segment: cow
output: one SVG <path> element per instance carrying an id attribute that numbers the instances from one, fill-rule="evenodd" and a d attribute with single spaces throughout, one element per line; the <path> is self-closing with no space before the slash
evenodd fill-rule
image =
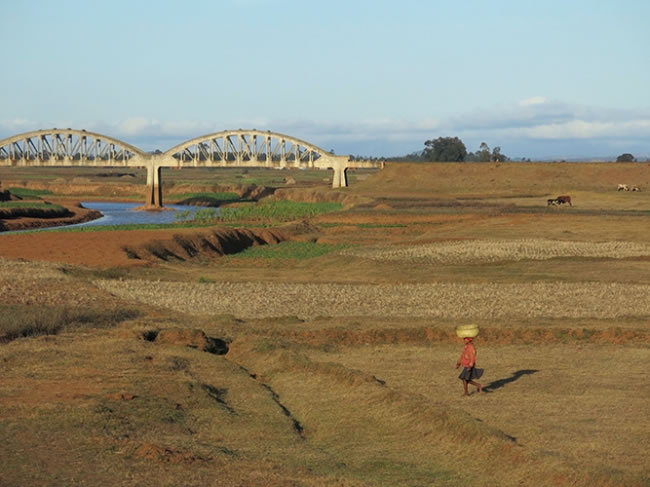
<path id="1" fill-rule="evenodd" d="M 617 191 L 629 191 L 627 184 L 618 184 Z"/>
<path id="2" fill-rule="evenodd" d="M 554 206 L 558 204 L 557 200 L 555 199 L 548 199 L 547 202 L 547 206 Z"/>
<path id="3" fill-rule="evenodd" d="M 630 189 L 630 191 L 636 192 L 640 192 L 641 191 L 640 187 L 636 186 L 631 186 Z"/>
<path id="4" fill-rule="evenodd" d="M 557 204 L 560 205 L 568 203 L 571 207 L 572 206 L 571 197 L 568 195 L 561 195 L 556 198 Z"/>

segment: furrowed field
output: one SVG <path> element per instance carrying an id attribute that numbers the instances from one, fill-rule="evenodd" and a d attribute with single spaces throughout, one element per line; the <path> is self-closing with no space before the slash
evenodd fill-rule
<path id="1" fill-rule="evenodd" d="M 648 164 L 462 163 L 458 164 L 390 164 L 380 172 L 352 172 L 350 188 L 331 190 L 319 171 L 182 170 L 164 176 L 166 201 L 220 206 L 219 214 L 207 210 L 200 221 L 153 227 L 106 228 L 101 231 L 0 234 L 0 485 L 270 486 L 650 486 L 647 366 L 650 359 L 650 171 Z M 40 205 L 46 202 L 77 211 L 69 202 L 82 196 L 137 201 L 144 175 L 95 175 L 89 168 L 35 170 L 0 167 L 2 185 Z M 471 322 L 482 329 L 476 342 L 484 392 L 464 397 L 455 364 L 462 346 L 453 329 Z M 547 206 L 547 199 L 571 194 L 573 206 Z M 640 185 L 642 192 L 618 192 L 618 183 Z"/>

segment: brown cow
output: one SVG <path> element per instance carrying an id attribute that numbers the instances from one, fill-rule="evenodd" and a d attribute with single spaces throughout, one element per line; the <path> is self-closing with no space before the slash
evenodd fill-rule
<path id="1" fill-rule="evenodd" d="M 572 206 L 571 197 L 568 195 L 557 196 L 556 200 L 559 205 L 567 203 L 571 206 Z"/>

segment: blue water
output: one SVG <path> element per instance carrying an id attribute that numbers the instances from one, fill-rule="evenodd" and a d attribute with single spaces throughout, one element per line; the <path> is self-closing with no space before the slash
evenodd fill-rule
<path id="1" fill-rule="evenodd" d="M 82 201 L 81 203 L 84 208 L 93 209 L 102 213 L 103 217 L 84 223 L 65 226 L 68 227 L 82 227 L 106 225 L 151 224 L 172 223 L 177 222 L 175 214 L 179 211 L 190 211 L 190 215 L 183 220 L 187 221 L 192 219 L 195 212 L 202 207 L 178 205 L 166 205 L 164 211 L 135 211 L 135 208 L 142 206 L 142 204 L 131 203 L 105 202 Z"/>

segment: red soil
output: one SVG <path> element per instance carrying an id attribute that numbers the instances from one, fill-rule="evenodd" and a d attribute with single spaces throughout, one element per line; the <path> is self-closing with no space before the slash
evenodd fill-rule
<path id="1" fill-rule="evenodd" d="M 209 256 L 215 256 L 240 250 L 259 243 L 276 243 L 304 232 L 301 228 L 292 227 L 276 230 L 263 229 L 255 230 L 220 228 L 214 227 L 210 229 L 182 228 L 147 230 L 121 230 L 86 232 L 46 232 L 0 235 L 0 258 L 19 259 L 34 261 L 45 261 L 100 268 L 127 267 L 147 264 L 160 259 L 151 252 L 146 250 L 152 246 L 157 249 L 170 251 L 170 255 L 185 255 L 182 245 L 178 243 L 180 237 L 195 249 L 201 249 L 207 241 L 210 250 L 196 250 Z M 136 251 L 138 258 L 128 257 Z"/>
<path id="2" fill-rule="evenodd" d="M 145 244 L 153 239 L 152 231 L 112 231 L 108 232 L 67 233 L 63 232 L 0 235 L 0 257 L 12 259 L 23 259 L 33 261 L 45 261 L 104 268 L 123 266 L 142 265 L 142 261 L 130 259 L 122 249 L 124 245 L 136 246 Z M 159 231 L 155 233 L 155 238 L 171 238 L 179 230 Z"/>

